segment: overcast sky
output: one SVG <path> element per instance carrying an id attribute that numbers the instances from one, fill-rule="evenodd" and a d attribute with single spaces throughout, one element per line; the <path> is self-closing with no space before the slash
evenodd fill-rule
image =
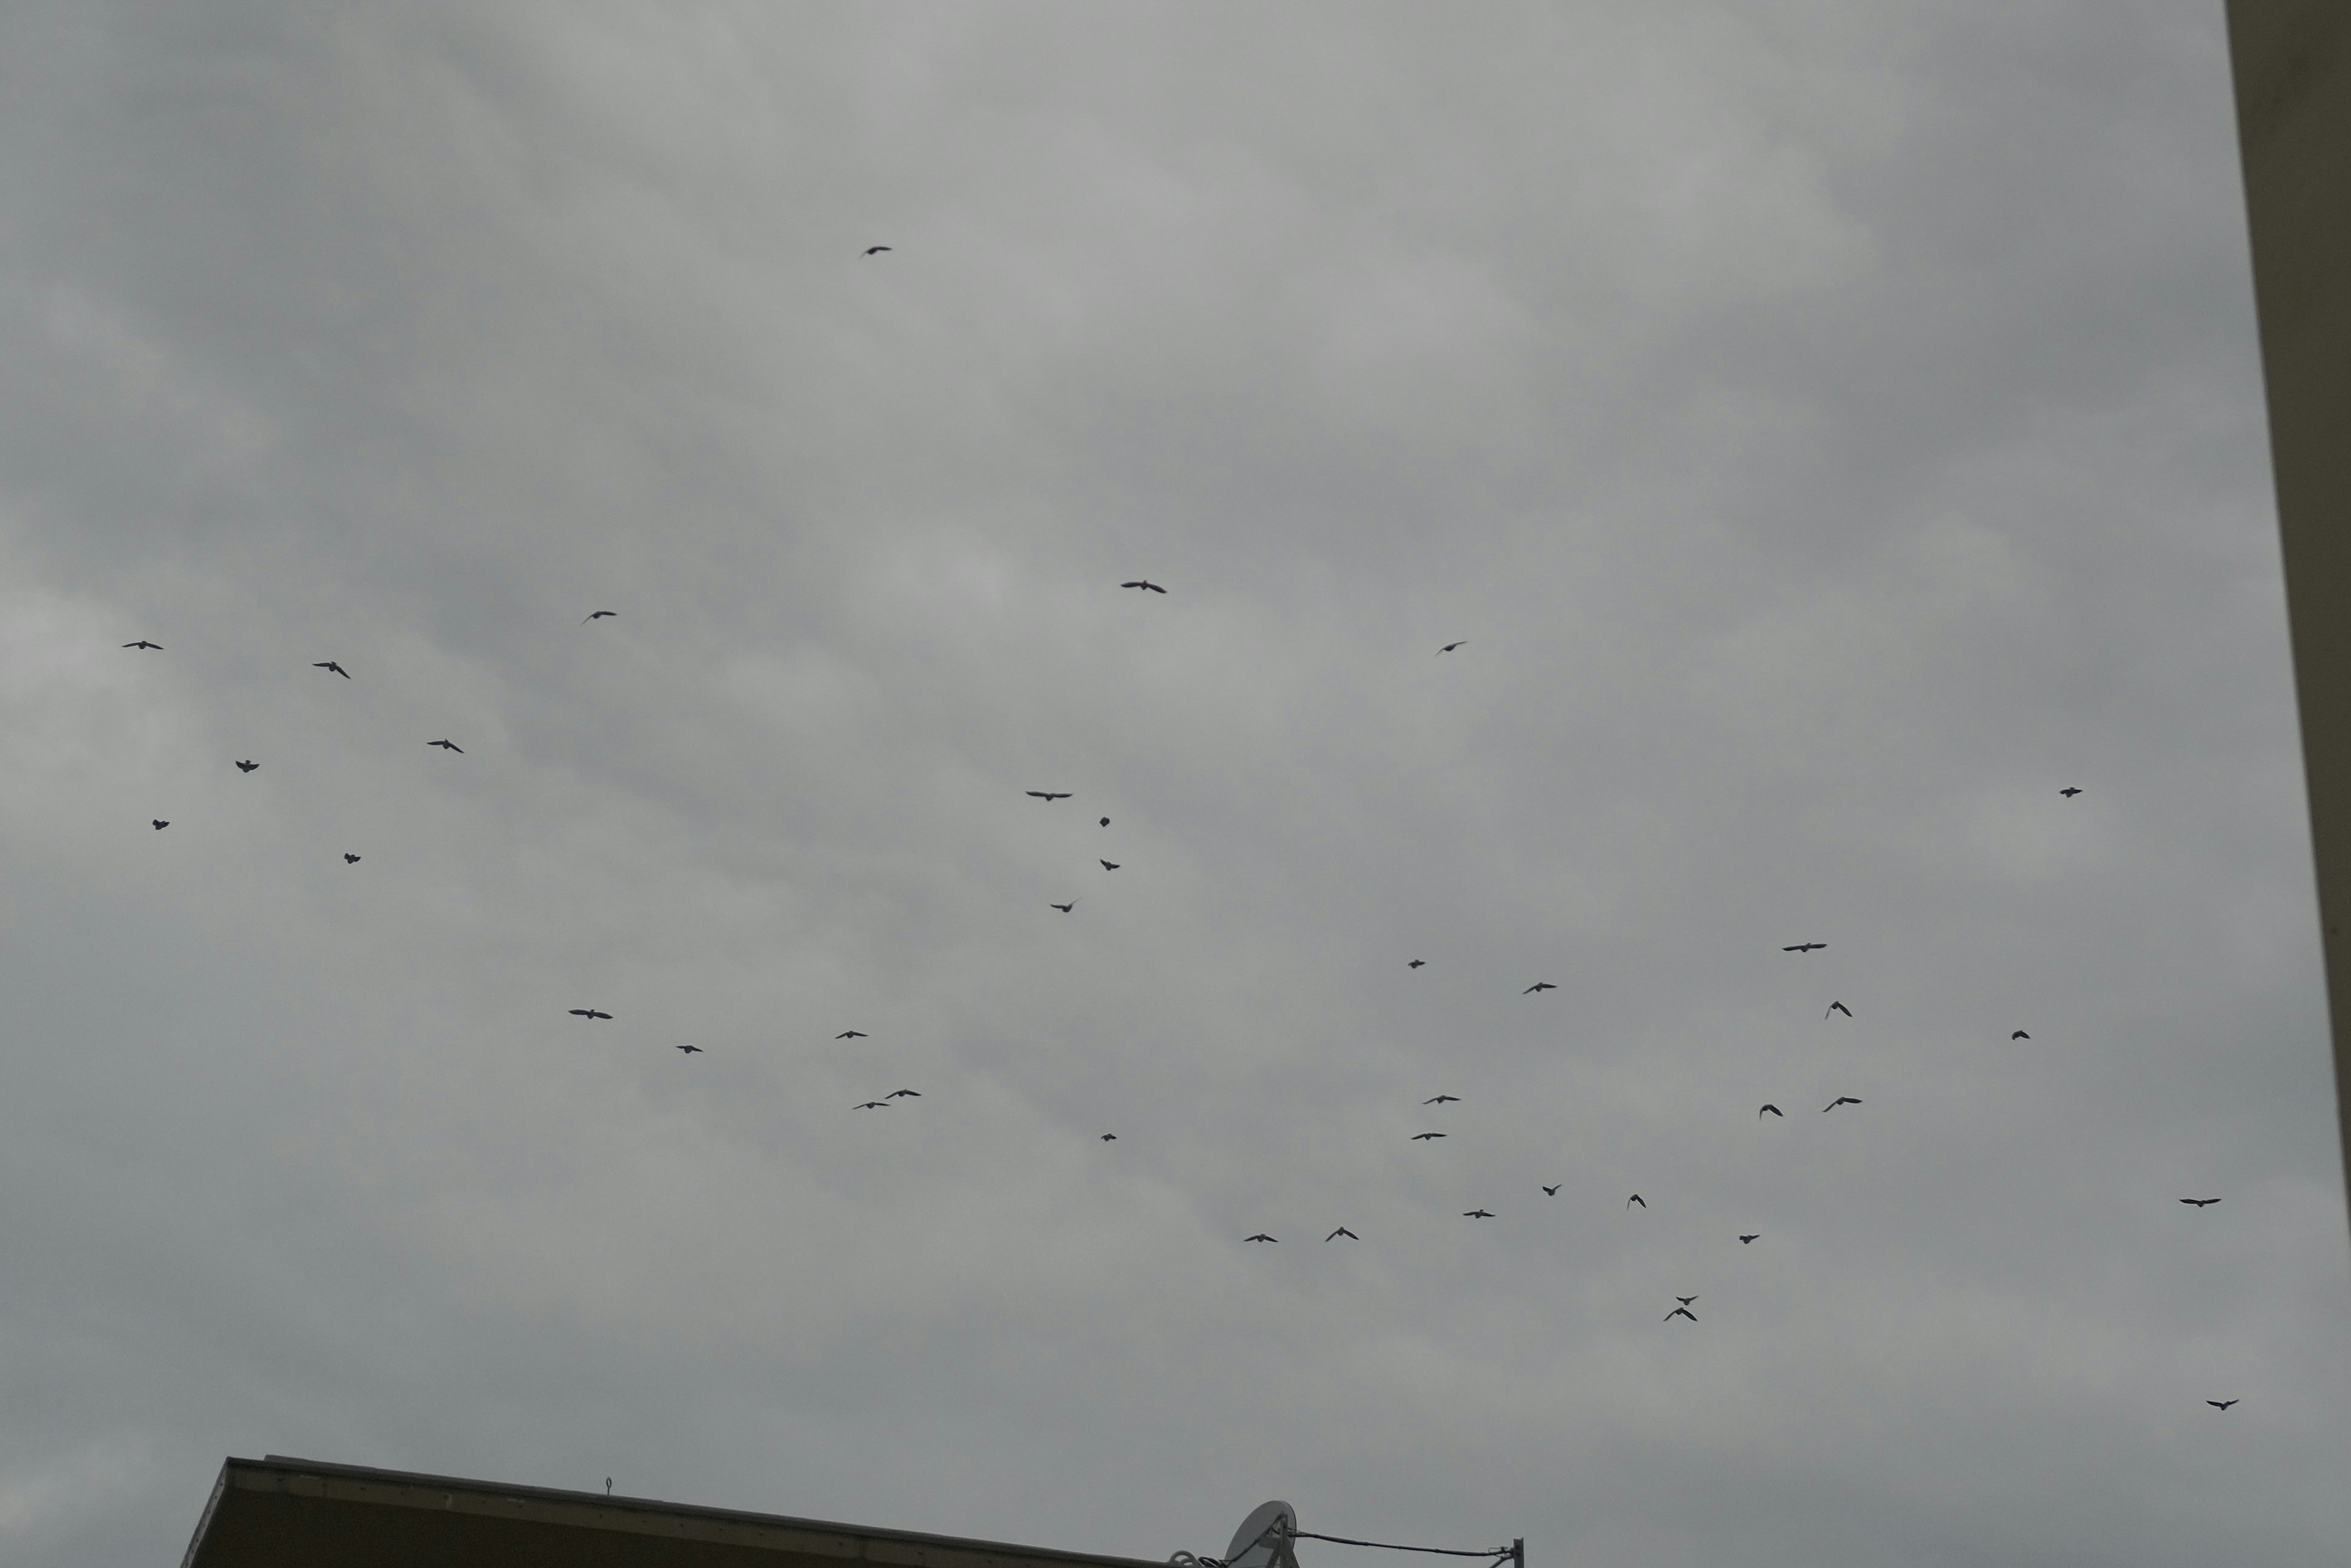
<path id="1" fill-rule="evenodd" d="M 1558 4 L 367 5 L 22 0 L 0 19 L 0 1556 L 32 1568 L 174 1562 L 224 1455 L 284 1454 L 1123 1553 L 1216 1552 L 1253 1504 L 1285 1497 L 1311 1531 L 1470 1548 L 1526 1537 L 1532 1568 L 2313 1564 L 2351 1533 L 2351 1300 L 2304 816 L 2219 0 L 1558 0 Z M 1309 1545 L 1306 1568 L 1373 1568 L 1380 1554 Z"/>

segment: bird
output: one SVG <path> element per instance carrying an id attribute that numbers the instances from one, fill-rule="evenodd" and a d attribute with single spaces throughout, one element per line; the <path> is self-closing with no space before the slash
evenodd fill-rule
<path id="1" fill-rule="evenodd" d="M 251 760 L 237 760 L 235 765 L 241 772 L 249 773 L 258 768 L 258 763 Z"/>
<path id="2" fill-rule="evenodd" d="M 1672 1312 L 1668 1313 L 1664 1321 L 1669 1322 L 1676 1317 L 1687 1318 L 1694 1322 L 1698 1321 L 1687 1306 L 1675 1309 Z"/>
<path id="3" fill-rule="evenodd" d="M 1824 949 L 1827 944 L 1816 942 L 1805 942 L 1795 945 L 1783 946 L 1782 951 L 1800 954 Z"/>
<path id="4" fill-rule="evenodd" d="M 1445 645 L 1438 650 L 1438 655 L 1450 653 L 1466 644 L 1467 640 L 1459 640 Z"/>
<path id="5" fill-rule="evenodd" d="M 674 1048 L 681 1052 L 687 1054 L 700 1053 L 704 1052 L 704 1048 L 685 1043 L 681 1043 Z"/>
<path id="6" fill-rule="evenodd" d="M 343 856 L 347 864 L 355 864 L 360 862 L 362 857 L 359 855 L 346 852 Z"/>
<path id="7" fill-rule="evenodd" d="M 1113 871 L 1121 868 L 1121 862 L 1111 862 L 1105 859 L 1099 862 L 1106 871 Z"/>
<path id="8" fill-rule="evenodd" d="M 1355 1233 L 1343 1226 L 1336 1228 L 1324 1239 L 1325 1242 L 1343 1237 L 1353 1239 L 1361 1239 Z"/>
<path id="9" fill-rule="evenodd" d="M 605 1481 L 606 1492 L 606 1496 L 611 1496 L 612 1490 L 613 1482 L 611 1478 L 608 1477 Z"/>
<path id="10" fill-rule="evenodd" d="M 887 1102 L 876 1100 L 860 1103 L 852 1108 L 861 1109 L 877 1109 L 889 1108 Z"/>
<path id="11" fill-rule="evenodd" d="M 1675 1299 L 1686 1307 L 1692 1305 L 1698 1297 L 1694 1295 L 1690 1297 L 1676 1297 Z"/>
<path id="12" fill-rule="evenodd" d="M 1760 1238 L 1760 1233 L 1741 1234 L 1738 1239 L 1743 1244 L 1750 1244 L 1754 1240 Z"/>
<path id="13" fill-rule="evenodd" d="M 1828 1010 L 1823 1015 L 1824 1019 L 1834 1013 L 1842 1012 L 1850 1019 L 1854 1016 L 1842 1001 L 1833 1001 Z"/>
<path id="14" fill-rule="evenodd" d="M 1468 1218 L 1493 1218 L 1494 1214 L 1480 1207 L 1468 1211 L 1464 1211 L 1462 1217 Z"/>
<path id="15" fill-rule="evenodd" d="M 426 744 L 430 747 L 442 748 L 463 755 L 463 748 L 456 746 L 450 740 L 444 738 Z"/>
<path id="16" fill-rule="evenodd" d="M 162 651 L 162 646 L 142 639 L 138 641 L 121 645 L 124 649 Z"/>
<path id="17" fill-rule="evenodd" d="M 1416 958 L 1407 962 L 1407 968 L 1416 969 L 1426 965 L 1426 960 Z"/>
<path id="18" fill-rule="evenodd" d="M 890 1099 L 921 1097 L 920 1092 L 910 1089 L 901 1089 L 891 1092 L 883 1098 Z"/>
<path id="19" fill-rule="evenodd" d="M 590 1008 L 569 1009 L 570 1016 L 578 1016 L 593 1020 L 598 1019 L 611 1020 L 612 1014 Z"/>
<path id="20" fill-rule="evenodd" d="M 1424 1105 L 1430 1105 L 1452 1103 L 1458 1103 L 1458 1097 L 1445 1093 L 1441 1093 L 1423 1102 Z"/>
<path id="21" fill-rule="evenodd" d="M 1123 589 L 1142 590 L 1163 594 L 1168 592 L 1165 588 L 1147 580 L 1138 580 L 1121 583 Z"/>
<path id="22" fill-rule="evenodd" d="M 865 1033 L 853 1030 L 845 1030 L 836 1036 L 835 1040 L 844 1040 L 861 1038 L 869 1038 Z"/>
<path id="23" fill-rule="evenodd" d="M 2011 1041 L 2020 1040 L 2028 1040 L 2032 1038 L 2027 1031 L 2020 1030 L 2012 1032 L 2011 1036 Z"/>
<path id="24" fill-rule="evenodd" d="M 1765 1113 L 1784 1118 L 1784 1113 L 1774 1103 L 1765 1103 L 1759 1110 L 1758 1113 L 1759 1121 Z"/>
<path id="25" fill-rule="evenodd" d="M 1072 912 L 1078 900 L 1074 900 L 1066 904 L 1049 904 L 1049 907 L 1068 915 Z"/>
<path id="26" fill-rule="evenodd" d="M 1278 1239 L 1266 1233 L 1258 1233 L 1244 1239 L 1249 1242 L 1278 1244 Z"/>
<path id="27" fill-rule="evenodd" d="M 2222 1201 L 2220 1197 L 2200 1199 L 2195 1198 L 2182 1198 L 2178 1201 L 2184 1205 L 2200 1207 L 2213 1205 Z"/>
<path id="28" fill-rule="evenodd" d="M 1433 1131 L 1414 1134 L 1410 1141 L 1428 1141 L 1445 1138 L 1447 1134 L 1444 1133 Z"/>
<path id="29" fill-rule="evenodd" d="M 1548 1196 L 1556 1196 L 1562 1183 L 1547 1186 L 1541 1186 L 1541 1190 Z"/>
<path id="30" fill-rule="evenodd" d="M 323 669 L 340 675 L 347 680 L 350 678 L 345 669 L 337 662 L 330 660 L 313 664 L 313 667 Z"/>
<path id="31" fill-rule="evenodd" d="M 1111 820 L 1106 816 L 1100 819 L 1100 826 L 1106 828 L 1111 824 Z"/>
<path id="32" fill-rule="evenodd" d="M 884 245 L 877 245 L 866 248 L 862 255 L 869 256 L 893 251 L 893 247 Z"/>
<path id="33" fill-rule="evenodd" d="M 1647 1207 L 1645 1200 L 1640 1194 L 1635 1193 L 1629 1197 L 1627 1203 L 1627 1207 L 1636 1204 L 1646 1208 Z"/>
<path id="34" fill-rule="evenodd" d="M 1849 1104 L 1857 1105 L 1863 1103 L 1860 1099 L 1848 1096 L 1840 1096 L 1835 1099 L 1828 1105 L 1823 1107 L 1823 1112 L 1832 1111 L 1838 1106 Z"/>
<path id="35" fill-rule="evenodd" d="M 168 827 L 171 823 L 166 820 L 151 820 L 154 830 L 161 831 Z"/>
<path id="36" fill-rule="evenodd" d="M 2226 1401 L 2208 1400 L 2205 1402 L 2217 1409 L 2224 1411 L 2240 1401 L 2234 1398 Z"/>
<path id="37" fill-rule="evenodd" d="M 1100 1141 L 1107 1142 L 1113 1141 L 1117 1141 L 1117 1134 L 1106 1133 L 1100 1135 Z"/>
<path id="38" fill-rule="evenodd" d="M 617 617 L 617 612 L 605 610 L 601 610 L 593 612 L 583 621 L 582 624 L 590 623 L 598 619 Z"/>
<path id="39" fill-rule="evenodd" d="M 1552 984 L 1548 982 L 1538 982 L 1525 989 L 1521 995 L 1531 994 L 1559 988 Z"/>
<path id="40" fill-rule="evenodd" d="M 2083 792 L 2078 787 L 2069 787 L 2059 791 L 2062 797 L 2069 799 Z"/>
<path id="41" fill-rule="evenodd" d="M 1049 801 L 1072 798 L 1069 792 L 1054 792 L 1037 790 L 1027 790 L 1026 795 Z"/>

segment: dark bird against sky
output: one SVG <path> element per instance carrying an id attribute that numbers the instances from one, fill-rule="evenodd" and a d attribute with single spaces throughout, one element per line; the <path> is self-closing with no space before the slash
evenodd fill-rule
<path id="1" fill-rule="evenodd" d="M 1106 871 L 1113 871 L 1121 868 L 1120 862 L 1111 862 L 1105 859 L 1099 862 Z"/>
<path id="2" fill-rule="evenodd" d="M 889 1092 L 884 1098 L 891 1099 L 921 1097 L 919 1092 L 909 1089 L 902 1089 Z"/>
<path id="3" fill-rule="evenodd" d="M 126 649 L 162 651 L 162 645 L 142 639 L 138 641 L 121 645 Z"/>
<path id="4" fill-rule="evenodd" d="M 1122 588 L 1134 590 L 1139 590 L 1164 594 L 1167 592 L 1165 588 L 1147 580 L 1137 580 L 1122 583 Z"/>
<path id="5" fill-rule="evenodd" d="M 357 854 L 346 852 L 342 854 L 347 864 L 359 864 L 362 857 Z"/>
<path id="6" fill-rule="evenodd" d="M 152 820 L 152 828 L 156 831 L 161 831 L 168 827 L 171 823 L 166 820 Z"/>
<path id="7" fill-rule="evenodd" d="M 1675 1299 L 1684 1306 L 1691 1306 L 1699 1296 L 1694 1295 L 1689 1297 L 1676 1297 Z"/>
<path id="8" fill-rule="evenodd" d="M 1827 944 L 1817 942 L 1806 942 L 1782 947 L 1782 951 L 1792 953 L 1807 953 L 1824 949 Z"/>
<path id="9" fill-rule="evenodd" d="M 2208 1400 L 2205 1402 L 2217 1409 L 2225 1411 L 2240 1400 L 2234 1398 L 2224 1401 Z"/>
<path id="10" fill-rule="evenodd" d="M 248 773 L 257 769 L 258 763 L 251 760 L 237 760 L 235 765 L 242 772 Z"/>
<path id="11" fill-rule="evenodd" d="M 1541 1186 L 1541 1188 L 1546 1196 L 1555 1197 L 1563 1184 L 1556 1184 L 1546 1186 Z"/>
<path id="12" fill-rule="evenodd" d="M 1440 1093 L 1423 1102 L 1424 1105 L 1431 1105 L 1454 1103 L 1458 1103 L 1458 1097 L 1444 1093 Z"/>
<path id="13" fill-rule="evenodd" d="M 1117 1141 L 1117 1134 L 1106 1133 L 1100 1135 L 1100 1141 L 1107 1142 L 1113 1141 Z"/>
<path id="14" fill-rule="evenodd" d="M 592 622 L 595 619 L 616 617 L 618 612 L 604 610 L 601 610 L 593 612 L 583 621 L 582 624 Z"/>
<path id="15" fill-rule="evenodd" d="M 1750 1244 L 1760 1237 L 1760 1233 L 1740 1234 L 1738 1239 L 1742 1244 Z"/>
<path id="16" fill-rule="evenodd" d="M 1487 1211 L 1481 1207 L 1468 1211 L 1464 1211 L 1463 1218 L 1493 1218 L 1494 1216 L 1491 1211 Z"/>
<path id="17" fill-rule="evenodd" d="M 1638 1204 L 1645 1208 L 1647 1207 L 1645 1200 L 1640 1194 L 1636 1193 L 1628 1197 L 1626 1207 Z"/>
<path id="18" fill-rule="evenodd" d="M 1532 994 L 1559 988 L 1550 982 L 1538 982 L 1525 989 L 1522 995 Z"/>
<path id="19" fill-rule="evenodd" d="M 2020 1030 L 2012 1032 L 2011 1038 L 2012 1041 L 2019 1040 L 2028 1040 L 2032 1038 L 2027 1031 Z"/>
<path id="20" fill-rule="evenodd" d="M 1466 644 L 1467 640 L 1461 640 L 1446 644 L 1438 650 L 1438 655 L 1448 653 Z"/>
<path id="21" fill-rule="evenodd" d="M 1414 1134 L 1411 1141 L 1426 1141 L 1446 1138 L 1447 1134 L 1441 1132 L 1425 1132 L 1420 1134 Z"/>
<path id="22" fill-rule="evenodd" d="M 1784 1113 L 1774 1103 L 1766 1103 L 1760 1107 L 1758 1113 L 1759 1120 L 1766 1113 L 1784 1118 Z"/>
<path id="23" fill-rule="evenodd" d="M 1421 967 L 1425 967 L 1426 960 L 1416 958 L 1407 962 L 1407 968 L 1416 969 Z"/>
<path id="24" fill-rule="evenodd" d="M 1074 900 L 1066 904 L 1050 904 L 1049 907 L 1068 915 L 1072 912 L 1078 900 Z"/>
<path id="25" fill-rule="evenodd" d="M 1048 801 L 1069 799 L 1072 796 L 1067 792 L 1054 792 L 1037 790 L 1027 790 L 1026 795 Z"/>
<path id="26" fill-rule="evenodd" d="M 894 247 L 885 245 L 876 245 L 866 248 L 862 254 L 867 256 L 892 252 Z"/>
<path id="27" fill-rule="evenodd" d="M 2179 1202 L 2184 1205 L 2200 1207 L 2214 1205 L 2221 1201 L 2219 1197 L 2202 1199 L 2193 1198 L 2179 1198 Z"/>
<path id="28" fill-rule="evenodd" d="M 863 1110 L 890 1108 L 886 1102 L 876 1100 L 860 1103 L 852 1108 Z"/>
<path id="29" fill-rule="evenodd" d="M 444 738 L 425 744 L 429 747 L 442 748 L 463 755 L 463 748 L 456 746 L 450 740 Z"/>
<path id="30" fill-rule="evenodd" d="M 569 1009 L 570 1016 L 578 1016 L 587 1019 L 610 1020 L 614 1015 L 592 1008 Z"/>
<path id="31" fill-rule="evenodd" d="M 1266 1233 L 1257 1233 L 1245 1239 L 1247 1242 L 1278 1244 L 1278 1239 Z"/>
<path id="32" fill-rule="evenodd" d="M 870 1038 L 862 1031 L 852 1029 L 842 1031 L 835 1036 L 835 1040 L 843 1040 L 865 1038 Z"/>
<path id="33" fill-rule="evenodd" d="M 704 1048 L 687 1043 L 681 1043 L 674 1048 L 681 1052 L 685 1054 L 703 1053 Z"/>
<path id="34" fill-rule="evenodd" d="M 346 671 L 338 662 L 331 660 L 315 663 L 313 667 L 323 669 L 340 675 L 347 680 L 350 678 Z"/>
<path id="35" fill-rule="evenodd" d="M 1668 1313 L 1664 1321 L 1669 1322 L 1676 1317 L 1686 1318 L 1694 1322 L 1698 1321 L 1692 1312 L 1687 1307 L 1678 1307 L 1672 1312 Z"/>
<path id="36" fill-rule="evenodd" d="M 1847 1096 L 1839 1096 L 1828 1105 L 1823 1107 L 1824 1113 L 1842 1105 L 1857 1105 L 1863 1103 L 1859 1098 Z"/>
<path id="37" fill-rule="evenodd" d="M 1824 1019 L 1835 1013 L 1843 1013 L 1850 1019 L 1854 1016 L 1842 1001 L 1833 1001 L 1829 1009 L 1823 1015 Z"/>
<path id="38" fill-rule="evenodd" d="M 2061 796 L 2070 799 L 2083 792 L 2079 787 L 2070 787 L 2060 790 Z"/>
<path id="39" fill-rule="evenodd" d="M 1358 1236 L 1350 1229 L 1343 1226 L 1336 1228 L 1324 1239 L 1326 1242 L 1343 1237 L 1352 1239 L 1360 1239 Z"/>

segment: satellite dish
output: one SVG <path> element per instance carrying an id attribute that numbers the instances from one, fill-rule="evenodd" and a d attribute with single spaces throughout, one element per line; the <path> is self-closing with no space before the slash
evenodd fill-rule
<path id="1" fill-rule="evenodd" d="M 1296 1511 L 1286 1502 L 1276 1500 L 1264 1503 L 1249 1514 L 1234 1535 L 1226 1555 L 1228 1568 L 1298 1568 L 1290 1539 L 1297 1527 Z"/>

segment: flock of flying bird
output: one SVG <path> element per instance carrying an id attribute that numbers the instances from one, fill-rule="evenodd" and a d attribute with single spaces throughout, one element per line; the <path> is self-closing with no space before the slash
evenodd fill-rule
<path id="1" fill-rule="evenodd" d="M 852 1107 L 862 1112 L 889 1109 L 894 1102 L 922 1098 L 918 1090 L 901 1088 Z M 1698 1294 L 1674 1297 L 1677 1304 L 1662 1321 L 1699 1321 L 1693 1309 Z M 590 1021 L 611 1021 L 613 1015 L 594 1006 L 569 1009 L 569 1015 Z M 1826 949 L 1828 943 L 1809 940 L 1784 946 L 1781 951 L 1801 956 Z M 1075 798 L 1070 790 L 1029 789 L 1025 795 L 1049 804 Z M 1145 578 L 1121 583 L 1123 589 L 1165 595 L 1168 589 Z M 1859 1097 L 1839 1094 L 1821 1109 L 1825 1113 L 1865 1103 Z M 1323 1242 L 1361 1239 L 1357 1233 L 1343 1223 L 1322 1238 Z M 317 661 L 311 667 L 350 680 L 350 674 L 338 661 Z M 1411 1134 L 1412 1143 L 1435 1143 L 1449 1136 L 1445 1131 L 1425 1130 Z M 1427 1108 L 1460 1103 L 1459 1096 L 1440 1092 L 1421 1103 Z M 1842 999 L 1833 999 L 1822 1019 L 1855 1016 Z M 1531 997 L 1560 988 L 1554 983 L 1538 979 L 1520 993 Z M 1243 1238 L 1245 1244 L 1279 1245 L 1278 1238 L 1263 1230 Z M 428 747 L 464 756 L 464 748 L 446 737 L 424 743 Z M 1764 1103 L 1756 1113 L 1759 1122 L 1766 1115 L 1785 1120 L 1785 1113 L 1777 1103 Z M 2179 1203 L 2200 1209 L 2221 1202 L 2220 1197 L 2181 1197 Z M 162 645 L 143 638 L 122 645 L 129 650 L 163 652 Z M 1460 1215 L 1473 1220 L 1496 1218 L 1495 1213 L 1480 1205 Z M 1050 904 L 1047 906 L 1066 915 L 1073 914 L 1080 899 Z M 581 625 L 617 616 L 617 612 L 598 609 L 586 617 Z M 866 1032 L 848 1028 L 835 1037 L 839 1041 L 867 1039 Z M 1447 643 L 1437 651 L 1439 657 L 1468 645 L 1466 639 Z M 235 760 L 235 765 L 245 775 L 256 771 L 260 765 L 250 758 Z M 1630 1194 L 1625 1208 L 1649 1207 L 1642 1193 Z M 1761 1239 L 1761 1233 L 1740 1233 L 1735 1238 L 1744 1247 Z M 687 1055 L 702 1053 L 704 1047 L 681 1042 L 674 1048 Z M 1539 1185 L 1546 1197 L 1555 1197 L 1564 1184 Z M 2239 1400 L 2206 1400 L 2210 1406 L 2225 1412 Z M 1105 873 L 1120 870 L 1123 863 L 1097 857 Z M 2068 801 L 2084 791 L 2071 785 L 2058 792 Z M 2021 1029 L 2011 1031 L 2011 1041 L 2030 1041 L 2030 1032 Z M 1405 967 L 1414 972 L 1426 966 L 1425 959 L 1414 956 Z M 152 829 L 159 831 L 172 825 L 168 819 L 152 819 Z M 360 864 L 360 855 L 345 852 L 346 864 Z M 1118 1142 L 1116 1133 L 1102 1133 L 1100 1142 Z M 868 256 L 888 251 L 889 246 L 875 246 L 865 253 Z M 1104 815 L 1099 825 L 1109 828 L 1112 820 Z"/>

